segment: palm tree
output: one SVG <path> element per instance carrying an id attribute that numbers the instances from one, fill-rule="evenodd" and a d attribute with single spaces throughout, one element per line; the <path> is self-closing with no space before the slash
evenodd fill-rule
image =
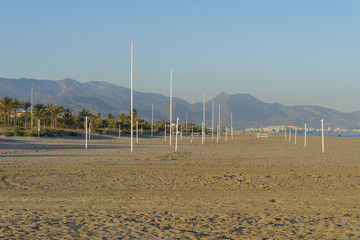
<path id="1" fill-rule="evenodd" d="M 108 119 L 115 119 L 113 115 L 110 113 L 108 115 Z"/>
<path id="2" fill-rule="evenodd" d="M 27 120 L 28 110 L 31 106 L 31 102 L 29 101 L 24 101 L 23 100 L 22 105 L 25 111 L 25 128 L 27 128 Z"/>
<path id="3" fill-rule="evenodd" d="M 84 118 L 87 116 L 91 116 L 89 115 L 91 114 L 89 110 L 83 109 L 79 112 L 79 117 L 83 119 Z"/>
<path id="4" fill-rule="evenodd" d="M 47 110 L 49 113 L 52 119 L 51 118 L 51 122 L 54 122 L 53 127 L 54 129 L 55 127 L 55 120 L 54 120 L 56 115 L 55 112 L 55 107 L 54 105 L 50 103 L 51 104 L 49 104 L 46 106 Z"/>
<path id="5" fill-rule="evenodd" d="M 61 105 L 59 105 L 55 107 L 55 121 L 54 123 L 56 129 L 57 126 L 57 116 L 63 112 L 64 112 L 64 107 Z"/>
<path id="6" fill-rule="evenodd" d="M 83 109 L 79 112 L 78 116 L 79 116 L 78 120 L 78 124 L 77 122 L 79 128 L 82 128 L 83 127 L 85 123 L 84 124 L 85 118 L 86 116 L 90 117 L 92 114 L 89 110 Z"/>
<path id="7" fill-rule="evenodd" d="M 8 122 L 9 122 L 11 107 L 13 99 L 12 98 L 8 96 L 5 96 L 0 99 L 0 108 L 3 110 L 4 114 L 4 125 L 6 125 L 6 117 L 8 113 L 8 119 L 7 117 Z"/>
<path id="8" fill-rule="evenodd" d="M 44 118 L 47 112 L 46 110 L 46 106 L 43 104 L 36 104 L 33 109 L 33 114 L 35 118 L 35 119 L 40 120 Z"/>
<path id="9" fill-rule="evenodd" d="M 67 109 L 63 110 L 64 113 L 62 118 L 58 120 L 61 121 L 66 128 L 74 127 L 75 121 L 74 116 L 72 114 L 70 109 Z"/>
<path id="10" fill-rule="evenodd" d="M 53 128 L 56 128 L 57 118 L 58 114 L 59 114 L 64 111 L 64 107 L 62 105 L 56 106 L 52 104 L 48 104 L 47 107 L 47 109 L 50 114 L 52 118 Z"/>
<path id="11" fill-rule="evenodd" d="M 14 126 L 16 126 L 17 120 L 16 122 L 17 118 L 17 109 L 21 107 L 21 101 L 18 99 L 13 99 L 12 103 L 12 107 L 14 110 Z"/>

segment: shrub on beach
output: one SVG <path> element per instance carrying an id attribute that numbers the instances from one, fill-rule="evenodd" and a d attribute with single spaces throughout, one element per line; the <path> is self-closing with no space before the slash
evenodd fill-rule
<path id="1" fill-rule="evenodd" d="M 60 137 L 66 136 L 75 137 L 76 137 L 80 135 L 81 135 L 81 134 L 75 131 L 58 130 L 57 130 L 55 131 L 53 131 L 51 132 Z"/>
<path id="2" fill-rule="evenodd" d="M 25 135 L 25 131 L 24 130 L 20 128 L 16 128 L 14 132 L 14 136 L 24 136 Z"/>
<path id="3" fill-rule="evenodd" d="M 53 137 L 55 137 L 55 133 L 54 135 L 49 129 L 41 129 L 40 134 L 40 136 Z"/>
<path id="4" fill-rule="evenodd" d="M 38 136 L 38 132 L 37 129 L 31 129 L 25 133 L 25 136 L 30 136 L 34 137 Z"/>
<path id="5" fill-rule="evenodd" d="M 14 132 L 7 131 L 3 131 L 5 132 L 2 132 L 2 136 L 3 135 L 7 137 L 14 136 Z"/>
<path id="6" fill-rule="evenodd" d="M 95 128 L 96 129 L 92 129 L 91 132 L 92 134 L 96 134 L 101 135 L 103 131 L 103 130 Z"/>
<path id="7" fill-rule="evenodd" d="M 102 133 L 102 134 L 107 135 L 109 131 L 106 129 L 104 129 Z"/>

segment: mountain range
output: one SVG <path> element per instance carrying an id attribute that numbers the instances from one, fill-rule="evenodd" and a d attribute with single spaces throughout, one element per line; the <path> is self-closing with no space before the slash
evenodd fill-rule
<path id="1" fill-rule="evenodd" d="M 214 100 L 215 108 L 215 125 L 218 121 L 218 110 L 220 104 L 221 118 L 221 125 L 223 129 L 226 126 L 230 127 L 230 117 L 232 112 L 233 118 L 233 128 L 240 129 L 273 125 L 296 125 L 301 128 L 306 122 L 309 127 L 320 128 L 320 119 L 324 119 L 324 123 L 326 127 L 351 129 L 355 129 L 359 128 L 360 118 L 360 112 L 347 113 L 343 113 L 334 109 L 317 106 L 287 106 L 277 103 L 269 103 L 263 102 L 249 94 L 242 94 L 238 93 L 230 95 L 222 91 L 218 96 L 206 102 L 206 125 L 211 127 L 212 111 L 212 100 Z M 130 107 L 130 89 L 101 81 L 94 81 L 83 83 L 70 79 L 65 79 L 56 81 L 52 80 L 40 80 L 23 78 L 19 79 L 0 78 L 0 97 L 7 96 L 24 100 L 30 100 L 31 96 L 31 86 L 34 85 L 34 104 L 38 103 L 62 105 L 66 108 L 71 109 L 73 113 L 77 113 L 82 109 L 87 109 L 94 113 L 100 112 L 104 118 L 110 113 L 117 117 L 120 113 L 128 114 Z M 169 97 L 159 94 L 134 91 L 134 107 L 140 116 L 151 122 L 151 116 L 152 102 L 154 105 L 154 120 L 169 120 Z M 185 123 L 186 113 L 188 114 L 188 122 L 199 124 L 202 122 L 203 107 L 203 103 L 190 103 L 185 100 L 178 98 L 173 98 L 173 118 L 179 117 L 181 123 Z"/>

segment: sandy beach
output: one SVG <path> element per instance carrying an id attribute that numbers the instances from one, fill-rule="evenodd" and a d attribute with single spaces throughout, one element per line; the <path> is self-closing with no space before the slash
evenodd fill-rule
<path id="1" fill-rule="evenodd" d="M 161 137 L 141 138 L 130 153 L 129 137 L 93 136 L 86 151 L 83 138 L 44 138 L 38 141 L 34 138 L 18 137 L 0 138 L 0 238 L 9 239 L 162 239 L 360 239 L 360 138 L 325 137 L 325 154 L 321 154 L 321 137 L 308 137 L 305 149 L 302 135 L 297 137 L 297 143 L 285 141 L 283 136 L 271 136 L 267 139 L 257 139 L 255 135 L 240 135 L 226 141 L 223 136 L 218 144 L 207 135 L 205 145 L 201 147 L 201 138 L 195 138 L 192 145 L 188 136 L 179 141 L 178 152 Z"/>

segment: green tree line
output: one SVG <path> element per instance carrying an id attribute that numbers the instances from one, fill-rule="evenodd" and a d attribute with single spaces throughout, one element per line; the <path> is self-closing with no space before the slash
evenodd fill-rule
<path id="1" fill-rule="evenodd" d="M 28 101 L 23 101 L 7 96 L 3 96 L 0 100 L 0 125 L 7 127 L 19 127 L 27 129 L 31 128 L 31 113 L 33 118 L 33 127 L 36 127 L 39 119 L 41 126 L 51 129 L 69 129 L 76 130 L 84 129 L 85 125 L 85 117 L 88 117 L 90 125 L 93 130 L 100 129 L 110 129 L 117 130 L 121 126 L 121 131 L 130 131 L 131 124 L 130 111 L 128 115 L 121 113 L 117 119 L 110 113 L 106 118 L 102 117 L 101 113 L 92 114 L 89 110 L 83 109 L 77 114 L 72 113 L 71 109 L 66 109 L 61 105 L 47 104 L 47 105 L 40 103 L 33 106 L 33 111 L 31 112 L 31 103 Z M 151 131 L 151 124 L 138 116 L 136 109 L 133 109 L 134 115 L 134 128 L 137 120 L 139 128 L 143 128 L 144 131 Z M 169 122 L 162 120 L 156 122 L 153 127 L 154 132 L 163 132 L 166 125 L 169 131 Z M 191 132 L 192 127 L 196 133 L 201 127 L 189 122 L 188 127 L 188 132 Z M 185 131 L 185 125 L 183 125 L 183 131 Z M 19 111 L 23 112 L 19 115 Z"/>

